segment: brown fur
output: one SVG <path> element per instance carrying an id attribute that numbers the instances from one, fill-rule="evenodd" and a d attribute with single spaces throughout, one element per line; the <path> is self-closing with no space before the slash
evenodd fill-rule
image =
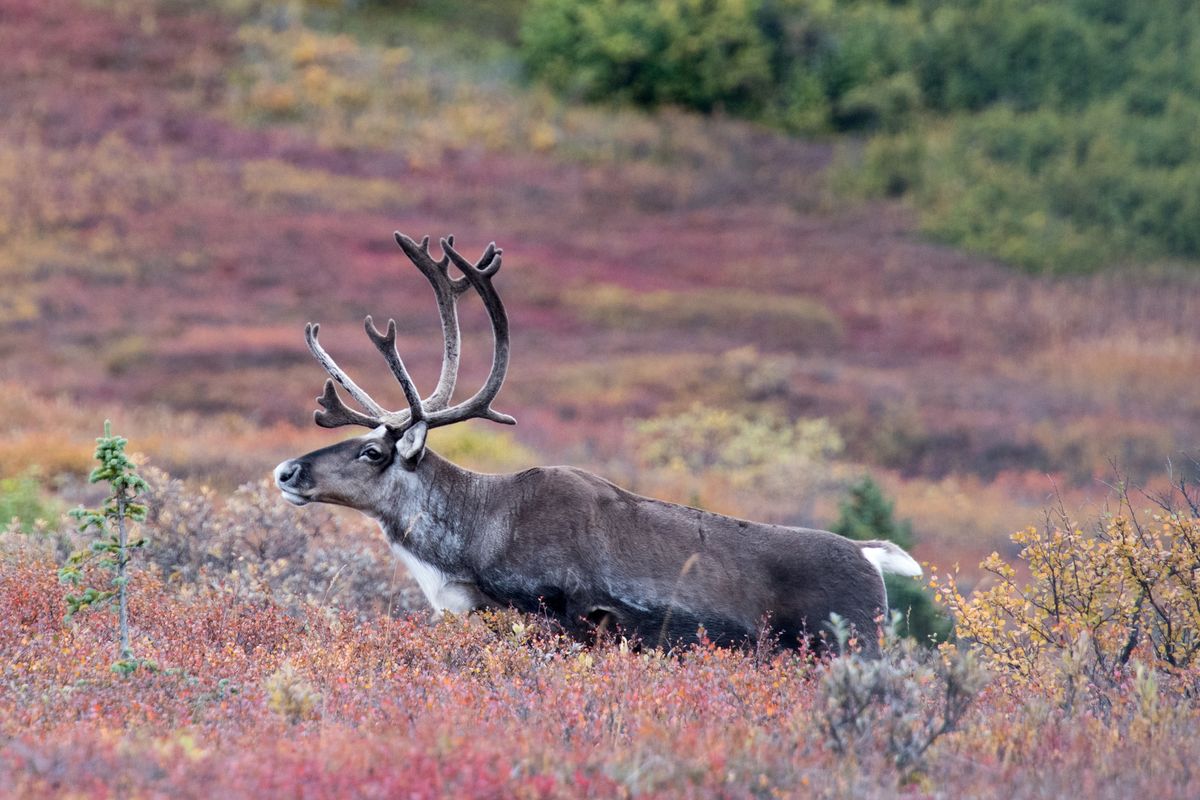
<path id="1" fill-rule="evenodd" d="M 596 625 L 612 626 L 653 645 L 695 641 L 702 627 L 710 639 L 725 644 L 749 643 L 764 627 L 786 645 L 797 646 L 820 635 L 834 613 L 860 633 L 864 653 L 877 653 L 876 618 L 886 607 L 882 571 L 920 572 L 919 567 L 899 549 L 852 542 L 829 532 L 770 525 L 737 519 L 635 495 L 583 470 L 566 467 L 542 467 L 511 475 L 481 475 L 464 470 L 425 450 L 426 430 L 474 417 L 512 425 L 516 420 L 490 407 L 505 378 L 509 354 L 508 319 L 492 281 L 501 266 L 501 251 L 492 243 L 474 264 L 454 251 L 452 236 L 441 240 L 442 259 L 432 259 L 428 236 L 418 243 L 397 231 L 396 241 L 433 287 L 442 321 L 445 358 L 436 391 L 422 400 L 395 347 L 397 326 L 391 319 L 382 333 L 367 316 L 364 329 L 404 391 L 409 410 L 386 411 L 346 375 L 318 342 L 318 325 L 306 326 L 307 345 L 329 375 L 315 420 L 322 426 L 363 425 L 373 432 L 278 465 L 274 476 L 285 497 L 293 503 L 326 502 L 353 507 L 377 519 L 436 610 L 467 611 L 492 604 L 548 613 L 573 633 L 586 637 Z M 483 387 L 466 401 L 450 406 L 460 361 L 457 297 L 470 289 L 480 297 L 493 325 L 493 365 Z M 340 400 L 335 384 L 347 391 L 365 411 L 352 410 Z M 462 277 L 450 277 L 452 263 Z"/>
<path id="2" fill-rule="evenodd" d="M 865 653 L 875 653 L 876 618 L 887 604 L 880 574 L 862 554 L 862 545 L 828 532 L 751 522 L 635 495 L 589 472 L 569 467 L 543 467 L 509 475 L 482 475 L 465 470 L 429 452 L 410 469 L 396 456 L 385 467 L 366 465 L 356 457 L 366 442 L 388 445 L 393 433 L 377 431 L 284 463 L 295 473 L 280 485 L 307 500 L 352 506 L 378 519 L 390 539 L 461 585 L 470 587 L 483 605 L 511 606 L 528 611 L 544 611 L 573 633 L 585 637 L 599 619 L 652 645 L 695 641 L 700 626 L 712 641 L 736 645 L 753 640 L 764 625 L 786 645 L 797 646 L 820 634 L 833 612 L 858 629 Z"/>

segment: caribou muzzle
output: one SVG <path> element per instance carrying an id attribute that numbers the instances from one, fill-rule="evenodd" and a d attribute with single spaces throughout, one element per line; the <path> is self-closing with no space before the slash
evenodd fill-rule
<path id="1" fill-rule="evenodd" d="M 290 459 L 279 464 L 274 471 L 275 482 L 286 500 L 293 505 L 300 506 L 306 505 L 311 501 L 308 495 L 313 488 L 311 473 L 304 462 L 298 459 Z"/>

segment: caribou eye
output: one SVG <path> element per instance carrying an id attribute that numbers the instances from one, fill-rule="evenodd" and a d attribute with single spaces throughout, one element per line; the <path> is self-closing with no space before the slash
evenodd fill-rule
<path id="1" fill-rule="evenodd" d="M 359 458 L 371 462 L 378 462 L 384 458 L 385 454 L 381 448 L 373 444 L 369 444 L 363 448 L 360 452 Z"/>

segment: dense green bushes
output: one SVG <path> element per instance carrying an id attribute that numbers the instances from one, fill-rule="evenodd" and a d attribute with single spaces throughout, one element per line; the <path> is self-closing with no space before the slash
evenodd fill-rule
<path id="1" fill-rule="evenodd" d="M 590 100 L 613 97 L 645 105 L 676 104 L 707 111 L 719 106 L 743 113 L 758 113 L 772 89 L 771 50 L 755 19 L 754 4 L 732 0 L 668 0 L 652 3 L 611 0 L 534 0 L 522 27 L 525 59 L 530 69 L 557 89 Z"/>
<path id="2" fill-rule="evenodd" d="M 617 99 L 648 106 L 675 104 L 707 112 L 715 110 L 764 118 L 787 129 L 807 131 L 892 124 L 915 108 L 918 91 L 910 78 L 896 77 L 910 57 L 904 43 L 911 37 L 894 37 L 893 20 L 899 12 L 878 4 L 809 3 L 792 0 L 532 0 L 522 24 L 522 53 L 530 72 L 560 91 L 586 100 Z"/>
<path id="3" fill-rule="evenodd" d="M 531 0 L 522 20 L 522 53 L 531 73 L 560 90 L 589 99 L 617 98 L 647 105 L 673 103 L 708 112 L 716 108 L 760 116 L 797 130 L 899 129 L 912 126 L 914 112 L 978 111 L 1001 104 L 1022 113 L 1039 109 L 1080 112 L 1094 101 L 1120 94 L 1130 114 L 1153 116 L 1165 114 L 1177 95 L 1195 98 L 1198 82 L 1200 10 L 1181 0 L 1072 0 L 1050 5 L 1030 0 L 1002 0 L 886 2 L 875 0 Z"/>
<path id="4" fill-rule="evenodd" d="M 1130 261 L 1200 260 L 1200 7 L 1180 0 L 1070 0 L 1054 4 L 1017 0 L 883 2 L 863 0 L 532 0 L 522 20 L 522 54 L 531 73 L 565 94 L 590 100 L 613 98 L 648 106 L 668 104 L 749 116 L 795 132 L 874 132 L 854 181 L 861 190 L 915 199 L 927 230 L 948 241 L 1033 269 L 1071 271 Z"/>
<path id="5" fill-rule="evenodd" d="M 911 135 L 880 138 L 868 146 L 864 164 L 864 185 L 873 190 L 893 194 L 911 193 L 918 203 L 927 230 L 943 239 L 1036 270 L 1080 271 L 1123 261 L 1200 260 L 1200 102 L 1177 94 L 1162 113 L 1151 118 L 1128 113 L 1130 98 L 1114 97 L 1077 112 L 1043 109 L 1020 114 L 1004 106 L 956 119 L 946 135 L 926 137 L 917 148 Z M 894 158 L 898 151 L 916 156 L 907 160 Z"/>

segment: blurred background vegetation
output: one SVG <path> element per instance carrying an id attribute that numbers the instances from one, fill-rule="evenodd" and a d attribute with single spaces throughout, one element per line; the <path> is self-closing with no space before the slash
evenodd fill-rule
<path id="1" fill-rule="evenodd" d="M 522 17 L 520 53 L 531 74 L 565 95 L 588 100 L 618 100 L 649 106 L 673 105 L 746 117 L 801 134 L 864 133 L 872 135 L 850 158 L 846 183 L 867 194 L 910 197 L 929 233 L 949 242 L 1037 271 L 1076 271 L 1146 262 L 1198 260 L 1200 248 L 1200 7 L 1181 0 L 1069 0 L 1049 4 L 1032 0 L 973 0 L 969 2 L 849 0 L 531 0 Z"/>

